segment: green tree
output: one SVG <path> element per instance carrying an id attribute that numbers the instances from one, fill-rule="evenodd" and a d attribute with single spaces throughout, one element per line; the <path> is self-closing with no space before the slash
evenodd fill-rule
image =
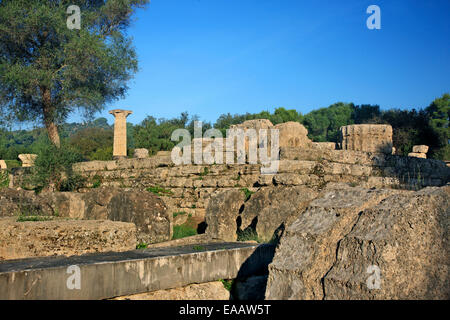
<path id="1" fill-rule="evenodd" d="M 78 131 L 73 135 L 69 139 L 69 144 L 82 155 L 84 160 L 109 160 L 106 154 L 108 147 L 110 147 L 111 153 L 111 159 L 112 157 L 113 133 L 113 129 L 105 129 L 97 127 L 90 127 Z M 99 156 L 102 159 L 98 159 Z"/>
<path id="2" fill-rule="evenodd" d="M 49 138 L 53 144 L 59 148 L 60 142 L 58 127 L 73 110 L 80 109 L 88 117 L 104 108 L 105 104 L 124 96 L 128 88 L 127 82 L 137 70 L 137 58 L 126 31 L 132 15 L 137 8 L 145 6 L 150 0 L 1 0 L 0 5 L 0 113 L 14 115 L 15 120 L 22 121 L 41 119 L 46 128 Z M 78 5 L 81 11 L 81 29 L 71 29 L 67 28 L 67 10 L 70 5 Z"/>
<path id="3" fill-rule="evenodd" d="M 335 142 L 339 142 L 340 138 L 340 127 L 346 125 L 353 123 L 352 115 L 354 106 L 351 102 L 350 104 L 339 102 L 328 107 L 315 110 L 305 115 L 303 123 L 308 130 L 309 136 L 313 141 L 322 142 L 326 141 Z"/>
<path id="4" fill-rule="evenodd" d="M 437 158 L 445 160 L 450 160 L 450 148 L 449 144 L 450 136 L 450 129 L 449 125 L 450 119 L 450 94 L 446 93 L 441 97 L 434 100 L 426 109 L 429 116 L 429 122 L 431 127 L 436 135 L 436 139 L 432 151 L 433 155 Z"/>

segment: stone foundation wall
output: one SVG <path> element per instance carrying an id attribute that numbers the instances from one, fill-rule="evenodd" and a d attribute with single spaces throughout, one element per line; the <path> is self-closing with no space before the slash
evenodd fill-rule
<path id="1" fill-rule="evenodd" d="M 427 186 L 443 186 L 450 180 L 450 170 L 443 161 L 415 158 L 379 153 L 371 153 L 347 150 L 333 150 L 329 148 L 281 148 L 278 174 L 270 175 L 260 174 L 261 165 L 244 164 L 192 165 L 173 166 L 169 153 L 145 159 L 128 159 L 113 161 L 97 161 L 74 164 L 74 170 L 87 177 L 89 181 L 100 181 L 102 186 L 110 186 L 140 190 L 156 186 L 160 188 L 159 194 L 164 200 L 172 212 L 184 211 L 195 216 L 204 216 L 206 206 L 212 194 L 221 190 L 247 188 L 251 191 L 261 188 L 279 185 L 292 186 L 304 185 L 321 189 L 330 182 L 343 182 L 368 188 L 394 188 L 417 189 Z"/>
<path id="2" fill-rule="evenodd" d="M 443 186 L 450 180 L 450 169 L 443 161 L 378 153 L 372 153 L 348 150 L 334 150 L 326 145 L 309 148 L 280 148 L 280 159 L 277 175 L 262 175 L 260 164 L 239 164 L 187 165 L 173 166 L 169 151 L 153 157 L 140 159 L 123 159 L 112 161 L 97 161 L 78 163 L 73 166 L 74 170 L 87 178 L 88 183 L 86 191 L 96 183 L 103 187 L 107 186 L 131 190 L 144 190 L 150 187 L 163 199 L 171 213 L 182 211 L 198 217 L 204 217 L 207 204 L 211 195 L 221 190 L 246 188 L 252 191 L 262 188 L 276 186 L 296 186 L 303 185 L 320 189 L 329 183 L 342 182 L 369 188 L 393 188 L 416 189 L 427 186 Z M 14 187 L 21 186 L 28 168 L 19 168 L 14 171 L 12 179 Z"/>

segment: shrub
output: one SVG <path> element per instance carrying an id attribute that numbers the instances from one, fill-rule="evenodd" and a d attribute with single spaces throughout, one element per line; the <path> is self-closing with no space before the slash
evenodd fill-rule
<path id="1" fill-rule="evenodd" d="M 78 189 L 84 185 L 85 180 L 79 175 L 73 172 L 72 168 L 72 164 L 82 160 L 82 156 L 72 148 L 67 146 L 61 146 L 61 148 L 57 148 L 53 145 L 45 144 L 38 152 L 38 156 L 35 161 L 35 165 L 32 171 L 31 182 L 35 187 L 35 191 L 39 191 L 45 188 L 47 188 L 58 191 L 72 191 Z"/>
<path id="2" fill-rule="evenodd" d="M 166 195 L 164 196 L 169 196 L 173 194 L 173 192 L 171 190 L 165 189 L 161 187 L 157 186 L 155 186 L 147 188 L 147 191 L 151 192 L 159 196 Z"/>
<path id="3" fill-rule="evenodd" d="M 196 235 L 197 234 L 197 230 L 194 228 L 190 226 L 186 225 L 183 224 L 183 225 L 174 226 L 173 229 L 173 240 L 187 237 Z"/>
<path id="4" fill-rule="evenodd" d="M 243 191 L 245 195 L 246 198 L 245 201 L 249 200 L 251 196 L 254 192 L 251 191 L 247 188 L 242 188 L 241 191 Z"/>
<path id="5" fill-rule="evenodd" d="M 9 179 L 9 175 L 7 170 L 3 170 L 1 171 L 0 172 L 0 189 L 8 187 L 9 185 L 10 180 Z"/>

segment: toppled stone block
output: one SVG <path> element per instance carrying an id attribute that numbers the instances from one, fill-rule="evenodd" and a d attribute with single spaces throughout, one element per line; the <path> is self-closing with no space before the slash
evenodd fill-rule
<path id="1" fill-rule="evenodd" d="M 308 132 L 306 128 L 302 124 L 292 121 L 290 121 L 285 123 L 281 123 L 274 126 L 273 129 L 279 129 L 279 147 L 286 147 L 307 148 L 311 146 L 312 142 L 307 136 Z"/>
<path id="2" fill-rule="evenodd" d="M 336 148 L 336 143 L 332 142 L 313 142 L 311 146 L 313 149 L 326 150 L 335 150 Z"/>
<path id="3" fill-rule="evenodd" d="M 263 241 L 267 241 L 271 240 L 273 236 L 278 236 L 277 232 L 282 232 L 287 224 L 292 223 L 307 206 L 318 194 L 317 190 L 303 186 L 288 187 L 282 186 L 280 187 L 271 187 L 258 190 L 245 204 L 244 209 L 240 216 L 242 221 L 240 229 L 253 228 L 257 233 L 258 238 Z"/>
<path id="4" fill-rule="evenodd" d="M 412 153 L 408 153 L 408 156 L 411 157 L 423 158 L 427 158 L 425 153 L 421 153 L 413 152 Z"/>
<path id="5" fill-rule="evenodd" d="M 37 155 L 35 154 L 19 154 L 18 157 L 21 161 L 22 163 L 22 167 L 30 167 L 34 166 L 34 162 L 37 157 Z"/>
<path id="6" fill-rule="evenodd" d="M 208 236 L 214 239 L 220 239 L 226 241 L 237 241 L 237 227 L 236 220 L 239 214 L 239 210 L 240 210 L 245 201 L 245 195 L 243 191 L 235 189 L 231 189 L 213 195 L 209 201 L 206 211 L 206 221 L 207 227 L 206 232 Z"/>
<path id="7" fill-rule="evenodd" d="M 269 129 L 273 127 L 273 125 L 271 121 L 267 119 L 256 119 L 254 120 L 248 120 L 243 122 L 243 123 L 236 125 L 232 125 L 231 124 L 230 129 L 236 128 L 249 129 L 255 129 L 258 133 L 258 130 L 263 129 Z"/>
<path id="8" fill-rule="evenodd" d="M 0 169 L 7 169 L 7 165 L 5 161 L 4 160 L 0 160 Z"/>
<path id="9" fill-rule="evenodd" d="M 392 125 L 363 124 L 357 125 L 349 125 L 341 127 L 341 145 L 342 149 L 347 150 L 392 154 Z"/>
<path id="10" fill-rule="evenodd" d="M 134 152 L 133 157 L 135 158 L 139 158 L 139 159 L 143 158 L 147 158 L 149 157 L 149 153 L 148 149 L 142 148 L 137 148 L 139 149 L 135 149 Z"/>
<path id="11" fill-rule="evenodd" d="M 163 200 L 151 192 L 145 191 L 125 191 L 119 188 L 97 188 L 85 193 L 65 192 L 44 192 L 38 195 L 31 191 L 4 189 L 0 190 L 0 216 L 16 216 L 26 212 L 27 214 L 66 217 L 74 219 L 108 220 L 134 223 L 137 228 L 136 237 L 139 242 L 152 243 L 167 241 L 171 239 L 173 218 Z"/>
<path id="12" fill-rule="evenodd" d="M 350 233 L 342 239 L 338 248 L 335 262 L 324 279 L 324 291 L 326 299 L 385 299 L 394 300 L 415 299 L 426 300 L 437 299 L 448 300 L 450 296 L 450 255 L 448 226 L 450 222 L 450 186 L 438 188 L 432 187 L 415 192 L 400 193 L 392 196 L 375 206 L 363 211 L 358 221 Z"/>
<path id="13" fill-rule="evenodd" d="M 89 253 L 114 251 L 115 252 L 134 250 L 136 246 L 136 228 L 134 224 L 121 222 L 86 220 L 65 220 L 43 221 L 31 221 L 17 222 L 16 218 L 0 218 L 0 260 L 59 255 L 79 255 Z"/>
<path id="14" fill-rule="evenodd" d="M 415 153 L 422 153 L 426 154 L 428 152 L 429 148 L 427 145 L 416 145 L 414 146 L 413 147 L 412 152 Z"/>
<path id="15" fill-rule="evenodd" d="M 339 189 L 327 191 L 323 196 L 312 201 L 309 206 L 292 224 L 287 227 L 276 252 L 273 261 L 269 266 L 269 275 L 266 293 L 266 299 L 323 299 L 323 289 L 321 280 L 331 268 L 336 258 L 336 249 L 341 239 L 352 230 L 353 225 L 357 222 L 359 214 L 364 209 L 376 204 L 388 196 L 393 191 L 381 190 L 370 190 L 359 188 L 345 188 L 341 186 Z"/>
<path id="16" fill-rule="evenodd" d="M 423 189 L 417 192 L 393 190 L 372 190 L 357 188 L 351 188 L 332 191 L 313 201 L 308 209 L 292 224 L 288 227 L 275 254 L 273 261 L 269 266 L 269 275 L 265 299 L 335 299 L 339 300 L 358 299 L 437 299 L 449 300 L 450 296 L 449 216 L 450 204 L 450 186 L 438 188 L 433 187 Z"/>

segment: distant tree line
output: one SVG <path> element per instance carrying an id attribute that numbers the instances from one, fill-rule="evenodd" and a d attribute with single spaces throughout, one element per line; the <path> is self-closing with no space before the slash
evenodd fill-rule
<path id="1" fill-rule="evenodd" d="M 390 124 L 393 128 L 393 142 L 398 154 L 406 155 L 411 152 L 413 145 L 424 144 L 430 146 L 429 157 L 437 159 L 450 160 L 450 147 L 448 143 L 450 138 L 450 94 L 445 94 L 441 97 L 436 99 L 427 107 L 423 109 L 402 110 L 398 109 L 381 110 L 378 105 L 355 105 L 351 103 L 336 103 L 328 107 L 315 110 L 304 115 L 293 109 L 278 108 L 273 112 L 263 111 L 259 113 L 231 114 L 222 114 L 214 124 L 207 122 L 203 124 L 203 131 L 213 127 L 222 131 L 224 135 L 226 131 L 231 125 L 238 124 L 250 119 L 268 119 L 274 124 L 295 121 L 304 125 L 308 130 L 309 136 L 313 141 L 322 142 L 327 141 L 338 142 L 340 138 L 339 128 L 344 125 L 355 124 Z M 113 129 L 104 117 L 81 124 L 77 123 L 67 123 L 60 126 L 62 144 L 80 156 L 84 161 L 95 160 L 112 160 Z M 178 117 L 170 119 L 157 119 L 152 116 L 148 116 L 140 123 L 136 125 L 128 123 L 128 138 L 129 154 L 132 155 L 133 148 L 147 148 L 152 155 L 161 150 L 171 150 L 177 142 L 171 141 L 171 135 L 174 130 L 180 128 L 187 128 L 193 135 L 194 127 L 194 121 L 200 119 L 185 112 Z M 17 155 L 21 153 L 38 153 L 50 142 L 44 128 L 29 130 L 10 131 L 4 128 L 0 130 L 0 159 L 17 159 Z"/>

